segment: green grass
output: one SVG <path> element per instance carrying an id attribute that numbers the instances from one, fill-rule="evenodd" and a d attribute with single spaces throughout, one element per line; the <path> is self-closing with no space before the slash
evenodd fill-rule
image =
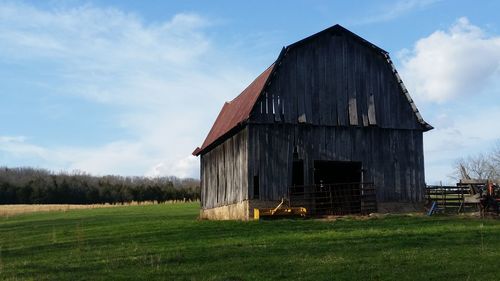
<path id="1" fill-rule="evenodd" d="M 335 221 L 303 220 L 288 220 L 245 222 L 229 221 L 197 221 L 198 208 L 197 204 L 134 206 L 32 214 L 0 219 L 0 280 L 303 280 L 500 280 L 500 220 L 450 217 L 424 217 L 392 216 L 367 220 L 345 219 Z"/>

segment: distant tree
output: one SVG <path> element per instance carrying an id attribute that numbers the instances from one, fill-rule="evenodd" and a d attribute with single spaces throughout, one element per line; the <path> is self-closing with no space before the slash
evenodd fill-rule
<path id="1" fill-rule="evenodd" d="M 157 178 L 109 176 L 95 177 L 78 171 L 72 174 L 64 173 L 53 173 L 43 169 L 23 168 L 12 168 L 0 167 L 0 204 L 17 204 L 21 203 L 30 204 L 68 203 L 77 204 L 110 203 L 137 201 L 157 201 L 161 202 L 169 200 L 200 200 L 200 190 L 199 181 L 195 179 L 181 179 L 174 177 L 161 177 Z"/>

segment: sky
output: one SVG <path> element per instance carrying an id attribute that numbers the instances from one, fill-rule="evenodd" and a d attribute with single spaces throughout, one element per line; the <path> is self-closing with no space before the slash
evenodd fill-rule
<path id="1" fill-rule="evenodd" d="M 199 177 L 199 160 L 190 153 L 202 143 L 224 102 L 233 99 L 259 74 L 275 60 L 283 47 L 335 24 L 340 24 L 388 52 L 423 116 L 435 129 L 424 134 L 425 167 L 427 184 L 450 182 L 454 164 L 461 157 L 487 152 L 500 138 L 500 2 L 492 0 L 474 1 L 449 0 L 339 1 L 162 1 L 158 0 L 142 1 L 0 1 L 0 166 L 29 166 L 58 171 L 84 171 L 95 175 L 116 174 L 121 175 Z"/>

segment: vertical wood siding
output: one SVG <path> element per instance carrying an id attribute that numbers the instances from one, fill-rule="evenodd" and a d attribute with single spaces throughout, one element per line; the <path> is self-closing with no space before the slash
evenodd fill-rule
<path id="1" fill-rule="evenodd" d="M 201 156 L 201 204 L 203 209 L 216 207 L 240 202 L 248 198 L 248 171 L 247 167 L 248 161 L 248 129 L 244 129 L 211 150 L 207 153 Z"/>
<path id="2" fill-rule="evenodd" d="M 292 180 L 293 153 L 295 148 L 298 154 L 298 158 L 304 160 L 304 176 L 305 184 L 314 184 L 314 160 L 342 161 L 362 161 L 364 181 L 374 182 L 377 188 L 377 199 L 381 202 L 420 202 L 423 198 L 425 185 L 422 137 L 422 131 L 414 130 L 402 130 L 384 129 L 373 127 L 335 127 L 317 126 L 306 124 L 302 125 L 280 124 L 249 124 L 249 172 L 248 176 L 249 195 L 253 194 L 254 176 L 258 176 L 260 189 L 260 200 L 278 200 L 286 195 Z"/>
<path id="3" fill-rule="evenodd" d="M 274 123 L 279 122 L 296 124 L 301 119 L 300 123 L 330 126 L 377 126 L 383 128 L 422 130 L 422 126 L 419 122 L 405 94 L 401 90 L 398 80 L 386 58 L 379 52 L 342 33 L 325 33 L 325 34 L 303 45 L 297 46 L 286 52 L 271 78 L 270 83 L 265 89 L 265 94 L 259 98 L 250 118 L 252 122 Z"/>
<path id="4" fill-rule="evenodd" d="M 291 184 L 292 156 L 295 148 L 305 165 L 304 177 L 307 184 L 313 184 L 313 160 L 361 161 L 364 169 L 364 180 L 376 182 L 378 201 L 408 201 L 417 202 L 422 200 L 425 185 L 423 159 L 422 128 L 390 65 L 384 55 L 341 32 L 329 32 L 302 45 L 289 49 L 282 59 L 265 90 L 265 95 L 261 96 L 251 114 L 249 129 L 249 194 L 253 194 L 253 177 L 258 175 L 261 200 L 278 200 L 284 195 Z M 279 102 L 280 111 L 266 110 L 264 108 L 276 108 Z"/>

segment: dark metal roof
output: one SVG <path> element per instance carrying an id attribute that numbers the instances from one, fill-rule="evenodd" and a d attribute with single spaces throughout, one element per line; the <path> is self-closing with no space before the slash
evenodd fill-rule
<path id="1" fill-rule="evenodd" d="M 222 108 L 215 122 L 202 145 L 202 146 L 195 149 L 192 154 L 196 156 L 199 155 L 212 144 L 248 119 L 252 109 L 263 89 L 265 84 L 273 70 L 275 64 L 272 64 L 249 85 L 243 92 L 230 102 L 226 102 Z"/>

